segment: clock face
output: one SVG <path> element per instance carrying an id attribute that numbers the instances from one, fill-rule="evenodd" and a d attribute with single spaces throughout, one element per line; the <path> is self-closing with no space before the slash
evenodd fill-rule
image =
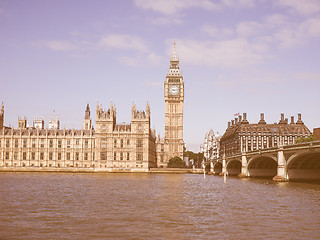
<path id="1" fill-rule="evenodd" d="M 174 86 L 170 86 L 169 91 L 170 94 L 173 95 L 177 95 L 179 92 L 179 87 L 176 85 L 172 85 Z"/>

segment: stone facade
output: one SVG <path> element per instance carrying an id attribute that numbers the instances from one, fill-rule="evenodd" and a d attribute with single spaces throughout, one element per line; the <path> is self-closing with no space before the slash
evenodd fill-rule
<path id="1" fill-rule="evenodd" d="M 183 114 L 184 92 L 184 84 L 183 77 L 180 71 L 179 63 L 179 59 L 176 54 L 175 43 L 173 53 L 170 59 L 170 67 L 165 79 L 164 86 L 165 112 L 165 136 L 163 139 L 158 136 L 156 144 L 157 144 L 157 163 L 158 167 L 166 167 L 170 159 L 174 157 L 179 157 L 183 159 L 184 144 L 183 137 Z"/>
<path id="2" fill-rule="evenodd" d="M 204 141 L 204 143 L 200 145 L 200 153 L 204 153 L 204 157 L 205 157 L 207 161 L 211 161 L 215 160 L 219 158 L 220 144 L 220 137 L 219 133 L 215 134 L 211 128 L 210 131 L 206 133 Z"/>
<path id="3" fill-rule="evenodd" d="M 295 123 L 292 115 L 290 125 L 287 118 L 284 118 L 284 114 L 282 112 L 280 122 L 268 125 L 264 119 L 264 115 L 262 112 L 260 120 L 257 124 L 248 124 L 246 113 L 243 113 L 243 120 L 241 115 L 228 123 L 228 127 L 220 141 L 220 158 L 225 154 L 225 156 L 232 156 L 243 152 L 247 152 L 267 148 L 276 147 L 280 145 L 285 145 L 294 144 L 297 138 L 310 136 L 311 132 L 305 125 L 301 119 L 301 114 L 298 114 L 298 119 Z"/>
<path id="4" fill-rule="evenodd" d="M 34 127 L 27 127 L 27 122 L 26 118 L 18 120 L 19 129 L 15 129 L 2 126 L 0 130 L 0 168 L 22 168 L 50 170 L 55 169 L 90 169 L 96 171 L 147 171 L 152 167 L 156 167 L 155 131 L 150 129 L 150 107 L 147 105 L 146 111 L 137 111 L 135 105 L 132 106 L 132 120 L 130 125 L 123 124 L 119 125 L 116 124 L 116 111 L 115 106 L 111 103 L 111 107 L 106 111 L 97 105 L 96 114 L 96 130 L 91 127 L 90 109 L 88 104 L 85 112 L 84 125 L 84 129 L 80 130 L 68 129 L 60 130 L 58 125 L 53 129 L 43 129 L 44 124 L 35 118 Z M 3 104 L 0 118 L 3 123 L 4 109 Z"/>

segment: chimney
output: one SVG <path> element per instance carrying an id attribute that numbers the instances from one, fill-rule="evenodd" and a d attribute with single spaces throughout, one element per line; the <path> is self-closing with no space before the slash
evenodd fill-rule
<path id="1" fill-rule="evenodd" d="M 291 116 L 291 120 L 290 124 L 295 124 L 294 121 L 294 116 Z"/>
<path id="2" fill-rule="evenodd" d="M 242 119 L 242 117 L 243 116 L 239 115 L 239 123 L 241 123 Z"/>
<path id="3" fill-rule="evenodd" d="M 288 118 L 285 118 L 285 123 L 288 124 Z"/>
<path id="4" fill-rule="evenodd" d="M 232 126 L 234 125 L 234 120 L 231 120 Z"/>
<path id="5" fill-rule="evenodd" d="M 280 118 L 279 124 L 284 124 L 285 123 L 284 114 L 285 113 L 281 113 L 281 120 Z"/>
<path id="6" fill-rule="evenodd" d="M 260 122 L 259 120 L 258 124 L 266 124 L 266 123 L 264 119 L 264 113 L 260 113 Z"/>
<path id="7" fill-rule="evenodd" d="M 301 118 L 301 113 L 298 114 L 298 119 L 297 124 L 303 124 L 303 122 Z"/>
<path id="8" fill-rule="evenodd" d="M 231 125 L 231 122 L 228 122 L 228 129 Z"/>
<path id="9" fill-rule="evenodd" d="M 238 123 L 238 118 L 235 118 L 235 125 L 239 124 Z"/>
<path id="10" fill-rule="evenodd" d="M 247 124 L 248 124 L 247 117 L 247 113 L 243 113 L 243 118 L 242 123 Z"/>

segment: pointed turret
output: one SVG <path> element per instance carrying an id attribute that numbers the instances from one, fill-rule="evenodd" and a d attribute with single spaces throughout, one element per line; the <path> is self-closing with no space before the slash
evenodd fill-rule
<path id="1" fill-rule="evenodd" d="M 85 112 L 84 122 L 83 129 L 86 130 L 90 130 L 92 126 L 92 123 L 90 115 L 90 109 L 89 104 L 87 104 Z M 97 113 L 99 110 L 99 106 L 97 103 Z"/>
<path id="2" fill-rule="evenodd" d="M 85 112 L 85 119 L 90 119 L 90 109 L 89 104 L 87 104 Z"/>
<path id="3" fill-rule="evenodd" d="M 146 112 L 147 117 L 151 118 L 150 117 L 151 113 L 149 104 L 147 101 Z"/>
<path id="4" fill-rule="evenodd" d="M 4 106 L 3 102 L 2 102 L 0 114 L 0 129 L 2 129 L 4 124 Z"/>

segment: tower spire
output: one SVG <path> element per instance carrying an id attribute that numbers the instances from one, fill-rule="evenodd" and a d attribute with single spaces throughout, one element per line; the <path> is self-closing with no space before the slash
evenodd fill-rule
<path id="1" fill-rule="evenodd" d="M 179 60 L 179 59 L 176 53 L 176 41 L 174 40 L 173 48 L 173 52 L 170 60 L 172 62 L 173 61 L 174 62 L 178 62 Z"/>

